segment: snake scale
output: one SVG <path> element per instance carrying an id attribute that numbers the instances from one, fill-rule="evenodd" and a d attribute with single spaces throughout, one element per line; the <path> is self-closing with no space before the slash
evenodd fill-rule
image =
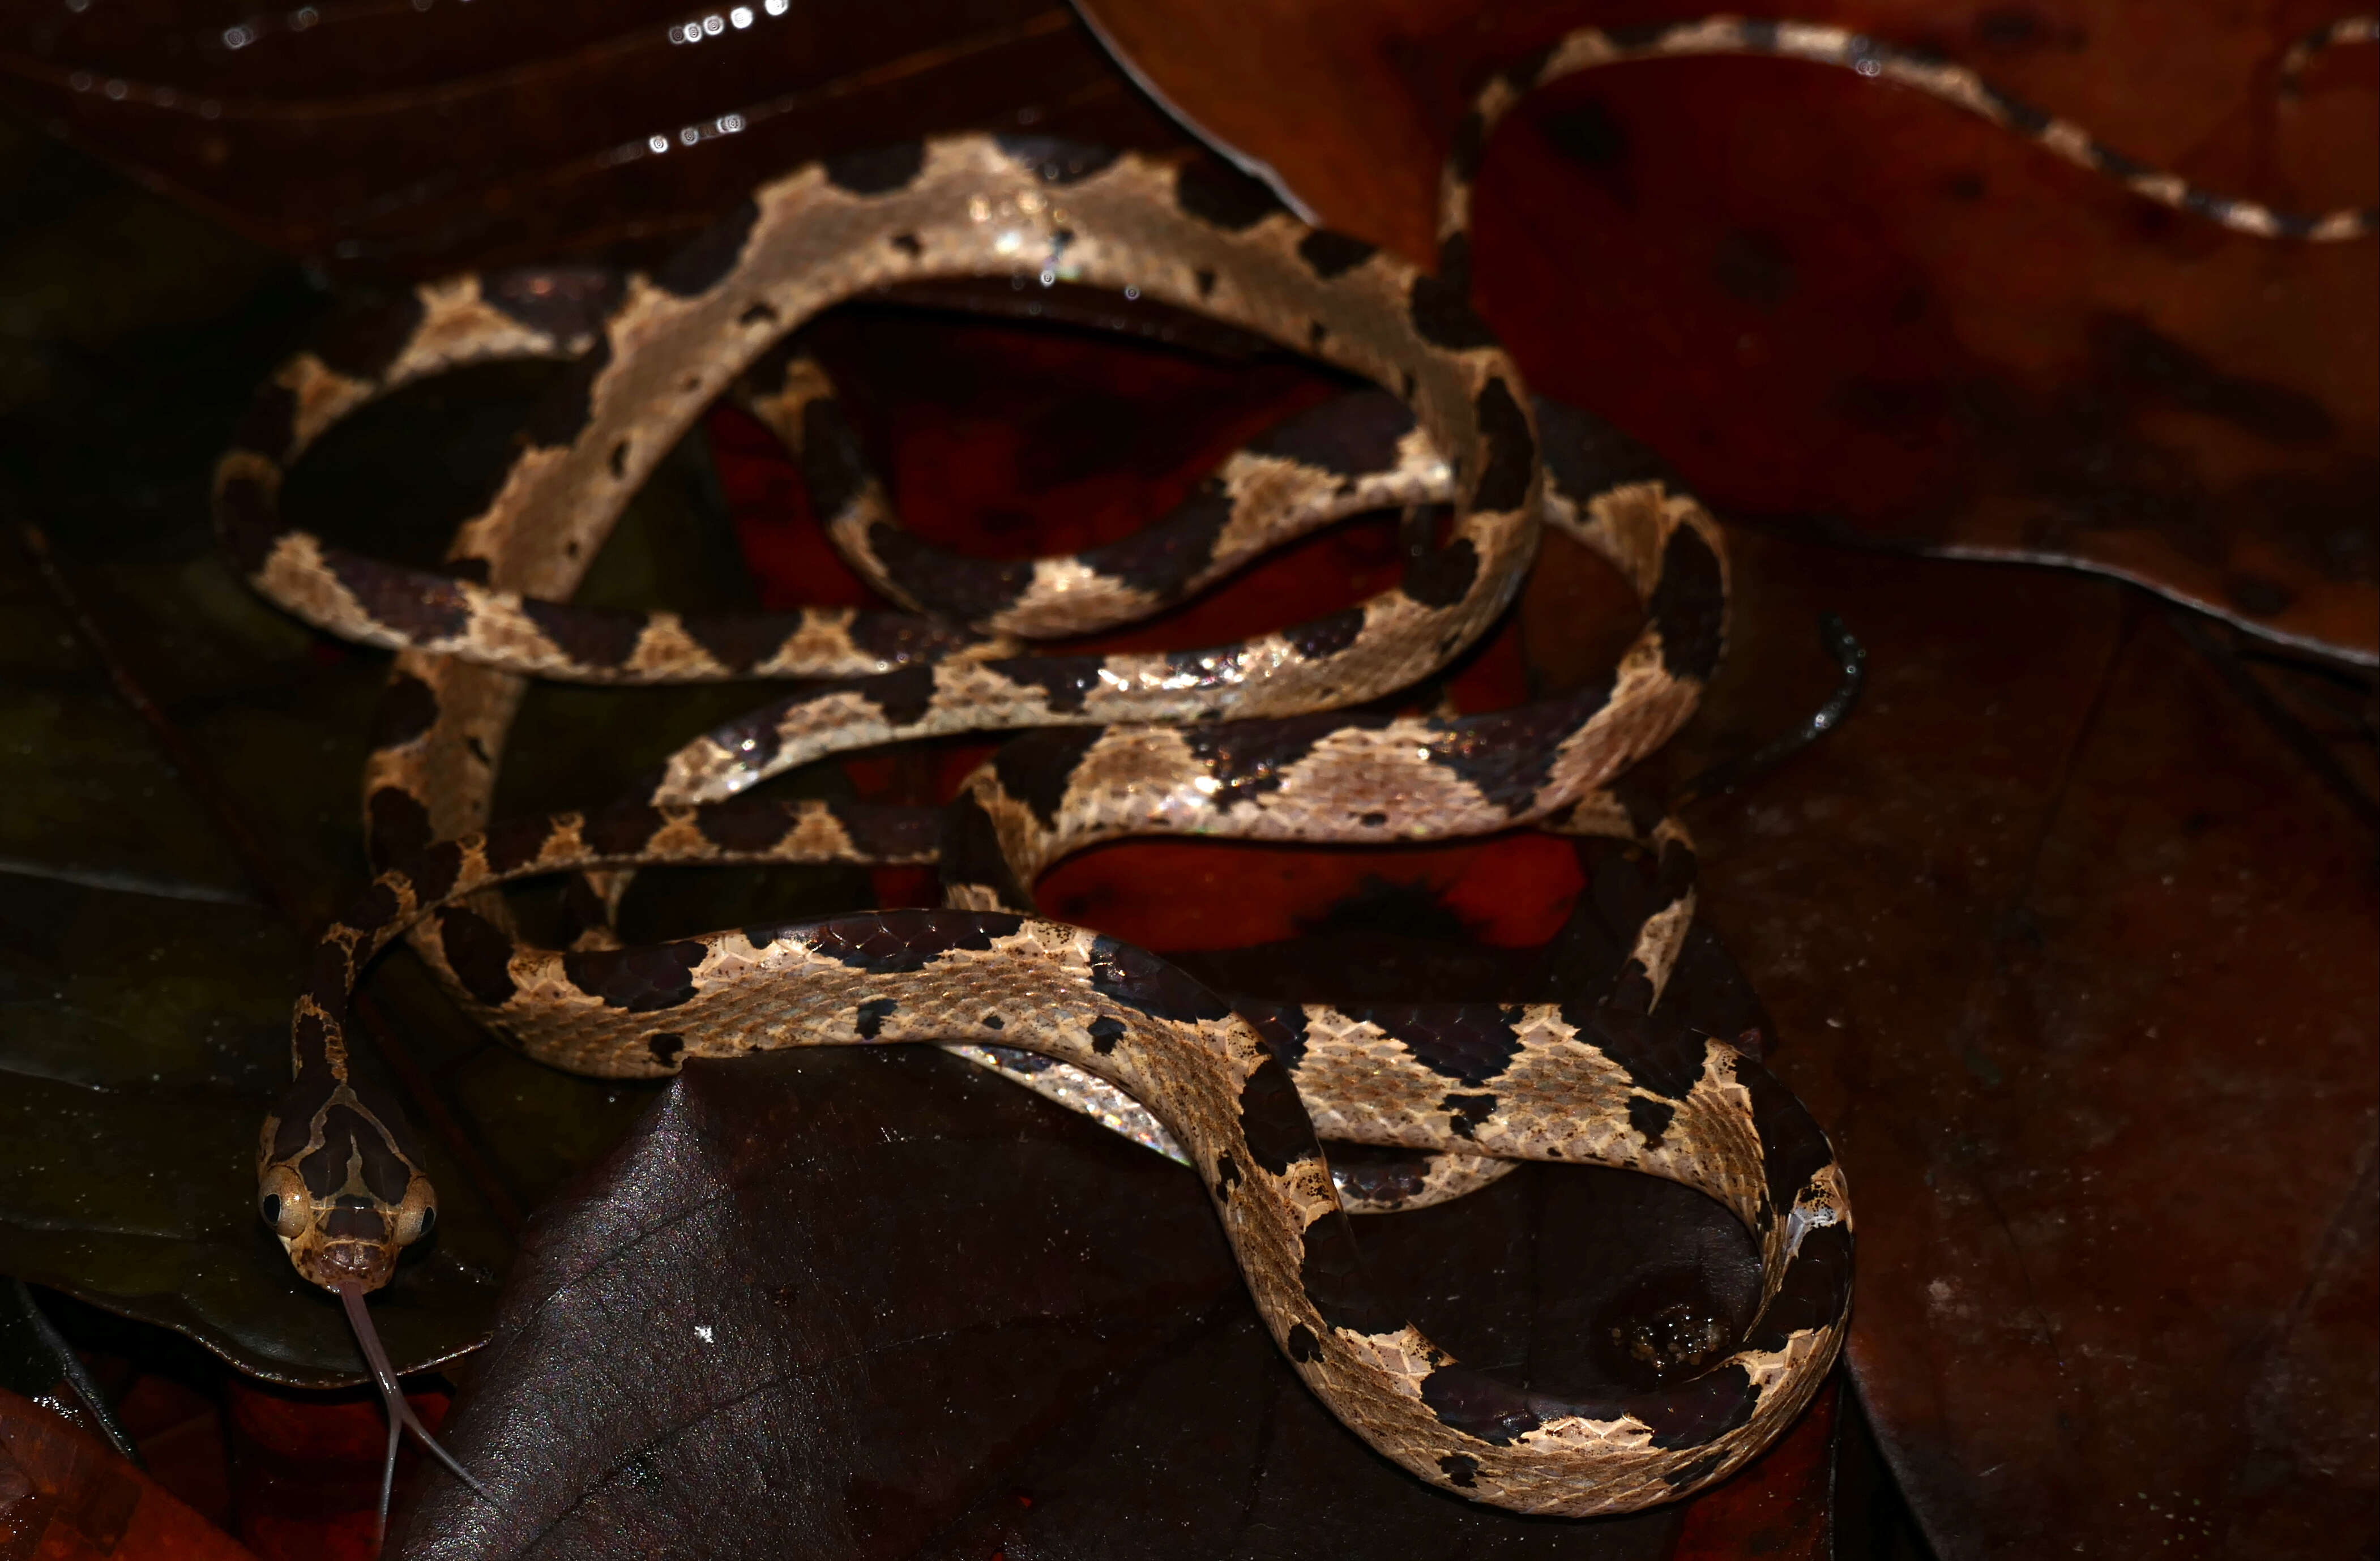
<path id="1" fill-rule="evenodd" d="M 367 771 L 367 824 L 379 877 L 323 942 L 293 1023 L 294 1084 L 262 1131 L 259 1206 L 303 1276 L 360 1305 L 436 1217 L 397 1107 L 349 1065 L 346 1002 L 366 962 L 406 934 L 462 1005 L 532 1057 L 583 1073 L 639 1077 L 780 1045 L 948 1044 L 1184 1160 L 1205 1181 L 1259 1312 L 1293 1367 L 1343 1422 L 1419 1479 L 1513 1510 L 1576 1516 L 1636 1509 L 1724 1479 L 1791 1421 L 1833 1363 L 1848 1320 L 1853 1241 L 1842 1176 L 1822 1131 L 1755 1058 L 1669 1020 L 1656 1003 L 1693 909 L 1694 853 L 1682 827 L 1612 784 L 1688 716 L 1723 651 L 1728 575 L 1718 529 L 1654 460 L 1580 411 L 1535 400 L 1468 300 L 1470 181 L 1495 123 L 1536 86 L 1586 67 L 1662 54 L 1768 53 L 1885 76 L 1988 117 L 2150 198 L 2264 237 L 2349 238 L 2373 230 L 2370 212 L 2296 218 L 2148 171 L 1951 65 L 1825 26 L 1725 19 L 1572 33 L 1491 80 L 1461 127 L 1445 174 L 1435 272 L 1297 222 L 1262 188 L 1215 169 L 1028 138 L 965 136 L 826 160 L 771 183 L 674 260 L 646 274 L 578 268 L 475 274 L 419 287 L 396 309 L 354 320 L 282 368 L 258 395 L 215 478 L 218 529 L 251 584 L 310 623 L 398 652 Z M 834 303 L 903 282 L 966 275 L 1070 284 L 1145 296 L 1266 337 L 1378 385 L 1293 420 L 1236 453 L 1175 512 L 1127 541 L 1075 556 L 994 565 L 945 553 L 903 531 L 795 332 Z M 1035 913 L 1034 879 L 1069 852 L 1132 834 L 1368 843 L 1469 838 L 1523 826 L 1633 838 L 1651 853 L 1657 885 L 1623 974 L 1598 1002 L 1377 1006 L 1228 1002 L 1151 954 Z M 1459 1196 L 1524 1158 L 1621 1167 L 1682 1181 L 1728 1206 L 1760 1247 L 1759 1309 L 1724 1352 L 1657 1386 L 1578 1400 L 1516 1388 L 1455 1361 L 1378 1299 L 1364 1274 L 1346 1214 Z M 706 406 L 733 394 L 788 443 L 834 544 L 901 611 L 689 616 L 589 611 L 565 603 L 629 496 Z M 330 426 L 403 385 L 468 364 L 534 357 L 567 363 L 488 507 L 462 527 L 443 570 L 404 570 L 334 546 L 280 517 L 280 477 Z M 795 691 L 681 747 L 636 794 L 597 811 L 491 826 L 489 798 L 527 678 L 611 684 L 783 678 Z M 1639 592 L 1647 622 L 1612 672 L 1565 696 L 1467 718 L 1356 710 L 1443 668 L 1510 605 L 1548 523 L 1599 551 Z M 1207 650 L 1088 656 L 1028 648 L 1157 612 L 1297 534 L 1383 505 L 1418 516 L 1398 587 L 1323 618 Z M 625 948 L 610 924 L 626 870 L 657 863 L 937 863 L 944 909 L 871 912 Z M 921 736 L 1019 729 L 941 810 L 769 801 L 738 793 L 815 758 Z M 580 922 L 570 949 L 529 947 L 493 886 L 570 874 Z M 1428 1175 L 1392 1188 L 1332 1174 L 1320 1138 L 1429 1152 Z M 2371 37 L 2358 22 L 2311 38 L 2302 51 Z"/>

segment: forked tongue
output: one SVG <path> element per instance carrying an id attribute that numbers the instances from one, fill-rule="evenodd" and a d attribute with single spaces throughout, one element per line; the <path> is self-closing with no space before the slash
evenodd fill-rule
<path id="1" fill-rule="evenodd" d="M 389 1422 L 389 1435 L 375 1531 L 374 1548 L 376 1554 L 383 1542 L 392 1496 L 396 1456 L 404 1431 L 410 1429 L 425 1447 L 458 1479 L 492 1506 L 496 1503 L 492 1495 L 440 1446 L 406 1400 L 390 1361 L 370 1320 L 362 1286 L 352 1281 L 338 1286 L 339 1295 L 360 1349 L 382 1395 Z"/>

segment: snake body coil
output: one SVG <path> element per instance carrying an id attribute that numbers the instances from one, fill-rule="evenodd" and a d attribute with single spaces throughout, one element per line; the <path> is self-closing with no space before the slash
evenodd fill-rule
<path id="1" fill-rule="evenodd" d="M 261 1142 L 261 1207 L 306 1277 L 358 1300 L 435 1221 L 435 1199 L 389 1103 L 350 1067 L 344 1017 L 353 984 L 371 954 L 406 933 L 461 1003 L 530 1055 L 577 1071 L 631 1077 L 777 1046 L 937 1042 L 1116 1121 L 1202 1176 L 1268 1326 L 1300 1375 L 1351 1429 L 1425 1481 L 1523 1512 L 1624 1511 L 1700 1489 L 1752 1458 L 1803 1406 L 1840 1350 L 1850 1301 L 1852 1236 L 1841 1174 L 1822 1133 L 1758 1061 L 1664 1019 L 1655 1006 L 1693 908 L 1694 855 L 1682 828 L 1607 787 L 1684 721 L 1723 650 L 1728 577 L 1718 528 L 1653 461 L 1580 412 L 1535 401 L 1468 301 L 1470 182 L 1488 133 L 1525 91 L 1575 69 L 1654 54 L 1768 52 L 1882 74 L 1996 119 L 2142 193 L 2253 234 L 2331 240 L 2370 231 L 2369 212 L 2296 219 L 2143 170 L 1952 67 L 1832 29 L 1725 19 L 1572 35 L 1491 82 L 1463 126 L 1444 179 L 1437 273 L 1294 220 L 1259 188 L 1215 170 L 1023 138 L 960 137 L 825 161 L 772 183 L 674 263 L 648 275 L 580 269 L 480 274 L 434 284 L 285 365 L 260 394 L 216 477 L 219 528 L 251 583 L 309 623 L 399 651 L 366 778 L 374 886 L 325 940 L 293 1026 L 295 1081 Z M 793 333 L 833 303 L 901 283 L 983 274 L 1123 291 L 1227 321 L 1381 386 L 1287 424 L 1237 454 L 1176 513 L 1129 541 L 1073 557 L 990 566 L 941 554 L 901 529 Z M 1067 853 L 1129 834 L 1366 843 L 1471 837 L 1521 826 L 1633 837 L 1655 854 L 1659 886 L 1621 978 L 1599 1003 L 1367 1007 L 1226 1002 L 1152 955 L 1034 913 L 1033 880 Z M 1761 1248 L 1760 1309 L 1725 1356 L 1658 1389 L 1580 1402 L 1515 1388 L 1459 1363 L 1381 1302 L 1363 1275 L 1345 1212 L 1457 1196 L 1523 1158 L 1625 1167 L 1692 1185 L 1731 1209 Z M 631 493 L 707 405 L 733 393 L 789 443 L 836 546 L 905 612 L 601 613 L 565 605 Z M 492 502 L 462 528 L 443 571 L 406 571 L 332 546 L 279 516 L 281 474 L 334 422 L 406 383 L 468 364 L 526 357 L 569 362 Z M 818 682 L 684 745 L 638 794 L 605 810 L 490 828 L 495 765 L 528 676 L 611 684 L 765 677 Z M 1547 523 L 1601 552 L 1645 599 L 1646 627 L 1610 674 L 1563 698 L 1463 719 L 1352 712 L 1445 666 L 1511 603 Z M 1028 655 L 1026 645 L 1146 617 L 1301 532 L 1364 509 L 1447 504 L 1444 536 L 1419 537 L 1400 585 L 1344 611 L 1204 651 Z M 879 912 L 625 949 L 610 925 L 625 871 L 656 863 L 937 863 L 947 909 Z M 1023 728 L 941 811 L 766 802 L 737 793 L 816 757 L 928 735 Z M 528 947 L 492 887 L 555 872 L 573 875 L 585 914 L 569 950 Z M 1418 1194 L 1333 1179 L 1317 1135 L 1435 1155 Z"/>

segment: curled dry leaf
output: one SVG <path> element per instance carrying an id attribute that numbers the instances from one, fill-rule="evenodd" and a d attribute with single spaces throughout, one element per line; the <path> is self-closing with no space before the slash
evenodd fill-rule
<path id="1" fill-rule="evenodd" d="M 1499 127 L 1477 176 L 1473 248 L 1480 305 L 1536 389 L 1589 408 L 1659 449 L 1725 513 L 1900 549 L 2076 564 L 2125 576 L 2252 628 L 2370 662 L 2380 659 L 2380 563 L 2369 520 L 2380 500 L 2380 307 L 2372 241 L 2307 246 L 2248 238 L 2145 202 L 1955 108 L 1847 71 L 1775 59 L 1702 57 L 1595 69 L 1548 86 Z M 1727 8 L 1672 0 L 1620 13 L 1571 1 L 1501 6 L 1299 0 L 1223 8 L 1172 0 L 1084 0 L 1101 35 L 1186 123 L 1259 167 L 1322 222 L 1428 260 L 1439 171 L 1473 94 L 1497 72 L 1575 27 L 1685 19 Z M 2175 5 L 2148 19 L 2109 0 L 1958 7 L 1813 0 L 1781 12 L 1947 54 L 2131 156 L 2229 193 L 2306 210 L 2372 205 L 2380 171 L 2372 49 L 2337 51 L 2289 97 L 2275 91 L 2281 54 L 2331 12 Z"/>

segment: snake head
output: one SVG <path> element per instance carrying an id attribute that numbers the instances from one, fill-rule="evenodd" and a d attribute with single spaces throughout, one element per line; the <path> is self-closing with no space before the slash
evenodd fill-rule
<path id="1" fill-rule="evenodd" d="M 435 1189 L 385 1120 L 343 1083 L 325 1092 L 301 1082 L 265 1124 L 260 1149 L 258 1210 L 278 1237 L 302 1277 L 329 1290 L 354 1284 L 368 1291 L 388 1284 L 403 1249 L 428 1235 L 436 1224 Z"/>

